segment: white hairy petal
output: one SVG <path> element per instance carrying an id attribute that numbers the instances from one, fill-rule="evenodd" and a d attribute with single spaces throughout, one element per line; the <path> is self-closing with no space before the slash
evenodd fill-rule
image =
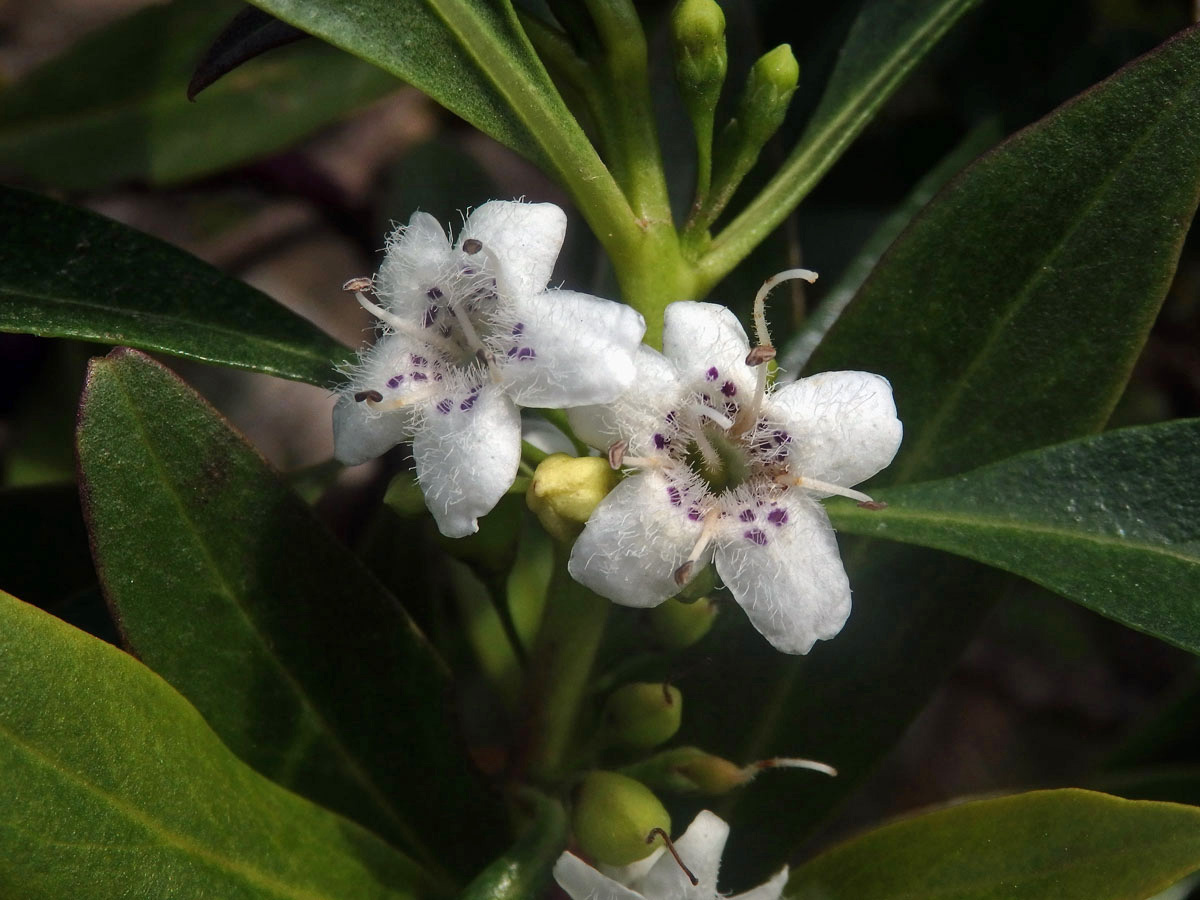
<path id="1" fill-rule="evenodd" d="M 603 874 L 570 852 L 563 852 L 553 867 L 553 876 L 561 888 L 574 900 L 644 900 L 641 895 Z"/>
<path id="2" fill-rule="evenodd" d="M 776 873 L 766 882 L 759 886 L 737 895 L 728 898 L 728 900 L 779 900 L 788 881 L 789 869 L 785 865 L 781 870 Z"/>
<path id="3" fill-rule="evenodd" d="M 425 407 L 423 419 L 413 439 L 413 453 L 417 474 L 426 502 L 441 532 L 448 537 L 462 537 L 478 531 L 477 518 L 491 511 L 514 481 L 520 460 L 520 414 L 515 405 L 495 385 L 487 384 L 475 394 L 459 390 L 436 405 Z"/>
<path id="4" fill-rule="evenodd" d="M 793 436 L 789 449 L 789 463 L 794 474 L 846 487 L 865 481 L 892 462 L 900 444 L 904 430 L 898 418 L 889 382 L 879 375 L 854 371 L 836 371 L 817 374 L 783 386 L 770 395 L 764 409 L 766 416 L 785 426 Z"/>
<path id="5" fill-rule="evenodd" d="M 807 653 L 816 641 L 831 638 L 841 630 L 851 610 L 850 590 L 833 531 L 824 508 L 801 491 L 793 489 L 783 492 L 774 502 L 775 508 L 787 514 L 759 515 L 755 521 L 745 522 L 731 516 L 716 541 L 714 556 L 717 571 L 756 629 L 779 651 L 796 654 Z"/>
<path id="6" fill-rule="evenodd" d="M 505 324 L 512 323 L 497 336 L 496 357 L 506 388 L 518 405 L 553 408 L 613 402 L 635 379 L 634 356 L 646 328 L 643 317 L 630 307 L 582 293 L 564 290 L 556 290 L 528 296 L 516 296 L 505 308 Z"/>
<path id="7" fill-rule="evenodd" d="M 711 384 L 714 395 L 728 382 L 735 387 L 739 399 L 749 397 L 755 386 L 755 372 L 744 363 L 750 347 L 744 328 L 730 309 L 717 304 L 683 301 L 669 304 L 664 313 L 663 351 L 685 381 L 696 388 Z"/>
<path id="8" fill-rule="evenodd" d="M 673 857 L 668 854 L 661 856 L 651 870 L 636 886 L 641 894 L 648 898 L 680 898 L 684 900 L 712 900 L 716 896 L 718 875 L 722 854 L 729 832 L 729 825 L 710 811 L 702 810 L 681 837 L 675 841 L 675 849 L 682 861 L 697 879 L 698 884 L 693 885 Z"/>
<path id="9" fill-rule="evenodd" d="M 533 204 L 511 201 L 490 201 L 475 209 L 468 217 L 458 243 L 460 249 L 464 242 L 472 239 L 480 241 L 488 251 L 488 257 L 500 263 L 503 271 L 497 273 L 503 292 L 518 296 L 541 292 L 549 281 L 565 235 L 567 215 L 557 206 L 550 203 Z"/>
<path id="10" fill-rule="evenodd" d="M 680 402 L 682 388 L 674 368 L 664 356 L 646 345 L 638 345 L 634 360 L 634 378 L 626 391 L 613 403 L 572 408 L 567 411 L 568 419 L 577 436 L 586 443 L 603 451 L 619 440 L 632 440 L 631 453 L 640 454 L 649 452 L 650 447 L 638 445 L 648 442 L 656 427 L 660 427 L 667 414 Z"/>
<path id="11" fill-rule="evenodd" d="M 385 257 L 375 281 L 375 289 L 382 304 L 395 313 L 419 323 L 428 302 L 426 292 L 440 281 L 445 274 L 452 258 L 451 247 L 444 231 L 436 219 L 427 213 L 415 211 L 406 226 L 401 226 L 389 238 Z"/>
<path id="12" fill-rule="evenodd" d="M 688 517 L 689 502 L 692 498 L 688 488 L 657 471 L 647 470 L 623 481 L 604 499 L 592 515 L 572 550 L 567 570 L 574 579 L 604 597 L 625 605 L 639 607 L 654 607 L 680 590 L 673 577 L 676 569 L 685 562 L 703 527 Z"/>
<path id="13" fill-rule="evenodd" d="M 408 438 L 412 420 L 410 411 L 393 412 L 385 414 L 375 414 L 363 403 L 356 402 L 351 394 L 344 393 L 339 398 L 333 411 L 334 455 L 344 465 L 358 465 L 381 455 Z"/>

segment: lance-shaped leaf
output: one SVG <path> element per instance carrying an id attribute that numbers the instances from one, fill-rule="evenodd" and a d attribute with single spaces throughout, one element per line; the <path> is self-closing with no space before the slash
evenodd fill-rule
<path id="1" fill-rule="evenodd" d="M 274 153 L 401 86 L 396 79 L 346 53 L 312 40 L 242 68 L 237 79 L 225 79 L 192 104 L 187 98 L 188 80 L 199 57 L 239 6 L 229 0 L 178 0 L 149 7 L 96 32 L 0 94 L 0 169 L 55 188 L 84 190 L 132 180 L 161 185 L 192 179 Z"/>
<path id="2" fill-rule="evenodd" d="M 886 538 L 953 552 L 1021 575 L 1118 621 L 1200 655 L 1200 609 L 1196 603 L 1200 573 L 1200 420 L 1193 419 L 1116 431 L 1028 453 L 956 477 L 876 492 L 890 507 L 876 512 L 841 503 L 831 505 L 830 515 L 839 531 Z"/>
<path id="3" fill-rule="evenodd" d="M 972 802 L 902 820 L 852 839 L 794 871 L 783 893 L 788 900 L 899 900 L 911 898 L 953 897 L 957 900 L 1145 900 L 1200 868 L 1200 809 L 1171 803 L 1137 802 L 1081 790 L 1056 790 Z"/>
<path id="4" fill-rule="evenodd" d="M 809 363 L 812 370 L 855 369 L 878 372 L 891 380 L 906 435 L 898 457 L 871 485 L 947 476 L 1027 450 L 1098 431 L 1119 396 L 1165 293 L 1200 193 L 1200 33 L 1193 28 L 986 154 L 950 184 L 901 235 Z M 759 723 L 736 758 L 740 761 L 800 753 L 836 764 L 843 776 L 807 791 L 802 805 L 761 781 L 746 789 L 736 821 L 771 824 L 733 830 L 730 859 L 756 848 L 764 867 L 744 879 L 763 878 L 770 860 L 782 859 L 892 746 L 964 646 L 995 596 L 995 585 L 968 563 L 952 564 L 935 552 L 849 541 L 844 553 L 854 592 L 854 609 L 843 633 L 805 658 L 783 662 L 750 658 L 742 663 L 764 682 Z"/>
<path id="5" fill-rule="evenodd" d="M 269 777 L 378 831 L 423 861 L 443 857 L 467 875 L 500 835 L 492 826 L 490 799 L 472 777 L 455 729 L 447 670 L 405 612 L 218 414 L 168 371 L 135 351 L 119 351 L 92 364 L 81 407 L 78 446 L 85 508 L 102 585 L 132 650 L 191 701 L 233 751 Z"/>
<path id="6" fill-rule="evenodd" d="M 334 362 L 347 358 L 348 351 L 323 331 L 260 292 L 180 250 L 104 217 L 26 192 L 0 187 L 0 267 L 0 330 L 122 344 L 321 385 L 331 384 Z"/>
<path id="7" fill-rule="evenodd" d="M 0 592 L 0 796 L 0 894 L 32 900 L 107 900 L 114 897 L 218 897 L 245 900 L 385 900 L 437 896 L 441 891 L 415 863 L 362 828 L 277 786 L 239 761 L 177 692 L 130 656 Z"/>

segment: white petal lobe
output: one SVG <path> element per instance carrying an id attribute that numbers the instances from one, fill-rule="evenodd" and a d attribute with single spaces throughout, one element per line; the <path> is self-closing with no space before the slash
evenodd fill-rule
<path id="1" fill-rule="evenodd" d="M 680 858 L 697 879 L 699 884 L 693 885 L 673 858 L 665 853 L 637 886 L 644 896 L 657 898 L 674 897 L 684 900 L 711 900 L 715 897 L 721 856 L 729 833 L 729 825 L 713 813 L 703 809 L 680 838 L 675 841 L 675 848 Z"/>
<path id="2" fill-rule="evenodd" d="M 555 863 L 553 875 L 560 887 L 574 900 L 644 900 L 641 895 L 603 874 L 570 852 L 564 852 Z"/>
<path id="3" fill-rule="evenodd" d="M 560 208 L 550 203 L 531 204 L 511 201 L 490 201 L 475 209 L 468 218 L 458 242 L 459 247 L 471 239 L 480 241 L 494 259 L 500 262 L 503 268 L 503 288 L 516 296 L 527 295 L 543 291 L 550 278 L 566 232 L 566 215 Z"/>
<path id="4" fill-rule="evenodd" d="M 742 396 L 753 390 L 756 375 L 744 362 L 751 347 L 743 327 L 731 310 L 717 304 L 697 302 L 678 302 L 669 305 L 665 311 L 663 335 L 663 352 L 686 382 L 697 384 L 711 382 L 716 390 L 727 381 L 731 382 Z"/>
<path id="5" fill-rule="evenodd" d="M 509 398 L 493 385 L 487 385 L 475 392 L 463 390 L 449 395 L 438 404 L 427 408 L 413 441 L 413 452 L 418 478 L 428 506 L 442 533 L 448 537 L 462 537 L 478 531 L 477 518 L 491 511 L 514 481 L 520 460 L 520 414 Z"/>

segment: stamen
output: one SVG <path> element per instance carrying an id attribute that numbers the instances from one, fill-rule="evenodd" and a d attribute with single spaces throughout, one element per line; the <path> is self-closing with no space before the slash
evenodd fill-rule
<path id="1" fill-rule="evenodd" d="M 773 346 L 765 345 L 759 345 L 752 348 L 745 359 L 745 364 L 750 367 L 759 366 L 776 358 L 777 352 Z"/>
<path id="2" fill-rule="evenodd" d="M 701 532 L 696 543 L 687 560 L 675 570 L 673 578 L 678 586 L 684 586 L 690 581 L 696 564 L 711 541 L 720 515 L 719 510 L 713 509 L 705 515 Z"/>
<path id="3" fill-rule="evenodd" d="M 775 481 L 790 486 L 801 487 L 813 491 L 842 496 L 865 503 L 876 503 L 873 499 L 865 493 L 848 488 L 806 477 L 798 476 L 782 476 Z"/>
<path id="4" fill-rule="evenodd" d="M 342 290 L 348 292 L 371 291 L 374 283 L 372 278 L 368 276 L 359 276 L 349 280 L 343 285 Z"/>
<path id="5" fill-rule="evenodd" d="M 888 504 L 883 501 L 861 501 L 856 505 L 860 508 L 872 511 L 879 511 L 888 508 Z"/>
<path id="6" fill-rule="evenodd" d="M 777 757 L 759 761 L 746 766 L 742 771 L 748 781 L 752 779 L 760 772 L 766 769 L 779 768 L 799 768 L 819 772 L 835 778 L 838 774 L 837 769 L 827 764 L 813 760 L 798 758 Z"/>
<path id="7" fill-rule="evenodd" d="M 698 886 L 699 880 L 683 862 L 666 832 L 662 828 L 656 827 L 651 830 L 646 839 L 645 843 L 650 844 L 658 837 L 662 838 L 667 848 L 681 869 L 688 878 L 693 886 Z"/>
<path id="8" fill-rule="evenodd" d="M 710 407 L 701 403 L 697 403 L 689 408 L 699 417 L 707 418 L 717 424 L 725 430 L 729 430 L 733 425 L 732 420 Z"/>
<path id="9" fill-rule="evenodd" d="M 477 357 L 487 368 L 493 381 L 498 381 L 500 376 L 494 360 L 493 354 L 488 350 L 479 337 L 467 313 L 452 302 L 448 308 L 460 327 L 469 347 L 474 350 Z"/>
<path id="10" fill-rule="evenodd" d="M 420 328 L 371 302 L 361 291 L 356 291 L 355 296 L 360 305 L 374 316 L 397 332 L 402 333 L 437 350 L 444 355 L 452 359 L 460 355 L 459 349 L 449 342 L 436 335 L 429 333 L 427 329 Z"/>
<path id="11" fill-rule="evenodd" d="M 400 409 L 420 403 L 445 391 L 444 385 L 434 384 L 423 390 L 410 391 L 400 396 L 394 396 L 389 399 L 385 400 L 380 392 L 374 390 L 362 391 L 354 396 L 357 401 L 361 395 L 368 395 L 361 397 L 374 412 L 388 412 Z"/>
<path id="12" fill-rule="evenodd" d="M 483 247 L 482 242 L 475 238 L 471 238 L 464 241 L 462 245 L 462 251 L 469 255 L 473 255 L 479 252 Z"/>
<path id="13" fill-rule="evenodd" d="M 607 456 L 609 464 L 612 469 L 616 470 L 621 468 L 628 445 L 627 441 L 617 441 L 608 448 Z"/>
<path id="14" fill-rule="evenodd" d="M 357 402 L 371 401 L 373 403 L 378 403 L 382 401 L 383 397 L 382 393 L 373 389 L 356 392 L 353 399 Z"/>
<path id="15" fill-rule="evenodd" d="M 784 281 L 799 279 L 813 284 L 818 277 L 817 273 L 804 269 L 797 268 L 780 272 L 766 279 L 755 296 L 753 318 L 758 345 L 772 346 L 771 340 L 765 316 L 765 301 L 767 296 L 773 288 Z"/>

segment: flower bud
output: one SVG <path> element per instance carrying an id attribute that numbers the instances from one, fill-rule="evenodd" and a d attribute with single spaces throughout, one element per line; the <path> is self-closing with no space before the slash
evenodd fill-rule
<path id="1" fill-rule="evenodd" d="M 549 456 L 540 463 L 535 471 L 526 494 L 526 502 L 546 530 L 553 536 L 564 541 L 572 540 L 577 536 L 595 508 L 615 486 L 619 478 L 606 459 L 595 457 L 574 457 L 560 452 Z"/>
<path id="2" fill-rule="evenodd" d="M 703 638 L 711 628 L 718 611 L 717 605 L 711 598 L 705 597 L 693 602 L 685 602 L 672 598 L 649 611 L 649 623 L 660 643 L 668 650 L 679 650 L 693 645 Z"/>
<path id="3" fill-rule="evenodd" d="M 577 792 L 572 817 L 572 826 L 581 851 L 602 863 L 615 866 L 625 866 L 643 859 L 662 844 L 661 837 L 647 842 L 647 838 L 656 827 L 669 834 L 671 818 L 661 803 L 648 788 L 633 779 L 613 772 L 593 771 L 584 778 Z"/>
<path id="4" fill-rule="evenodd" d="M 680 0 L 672 13 L 671 28 L 675 65 L 675 75 L 684 103 L 693 122 L 706 122 L 709 140 L 711 140 L 712 117 L 720 95 L 727 68 L 724 13 L 714 0 Z"/>
<path id="5" fill-rule="evenodd" d="M 680 727 L 682 711 L 682 694 L 676 687 L 661 683 L 632 683 L 622 686 L 610 695 L 605 705 L 603 727 L 606 735 L 612 743 L 631 748 L 648 749 L 663 743 L 673 737 Z"/>
<path id="6" fill-rule="evenodd" d="M 753 776 L 745 769 L 696 747 L 682 747 L 665 751 L 623 770 L 626 774 L 659 789 L 682 793 L 722 794 L 748 783 Z"/>

